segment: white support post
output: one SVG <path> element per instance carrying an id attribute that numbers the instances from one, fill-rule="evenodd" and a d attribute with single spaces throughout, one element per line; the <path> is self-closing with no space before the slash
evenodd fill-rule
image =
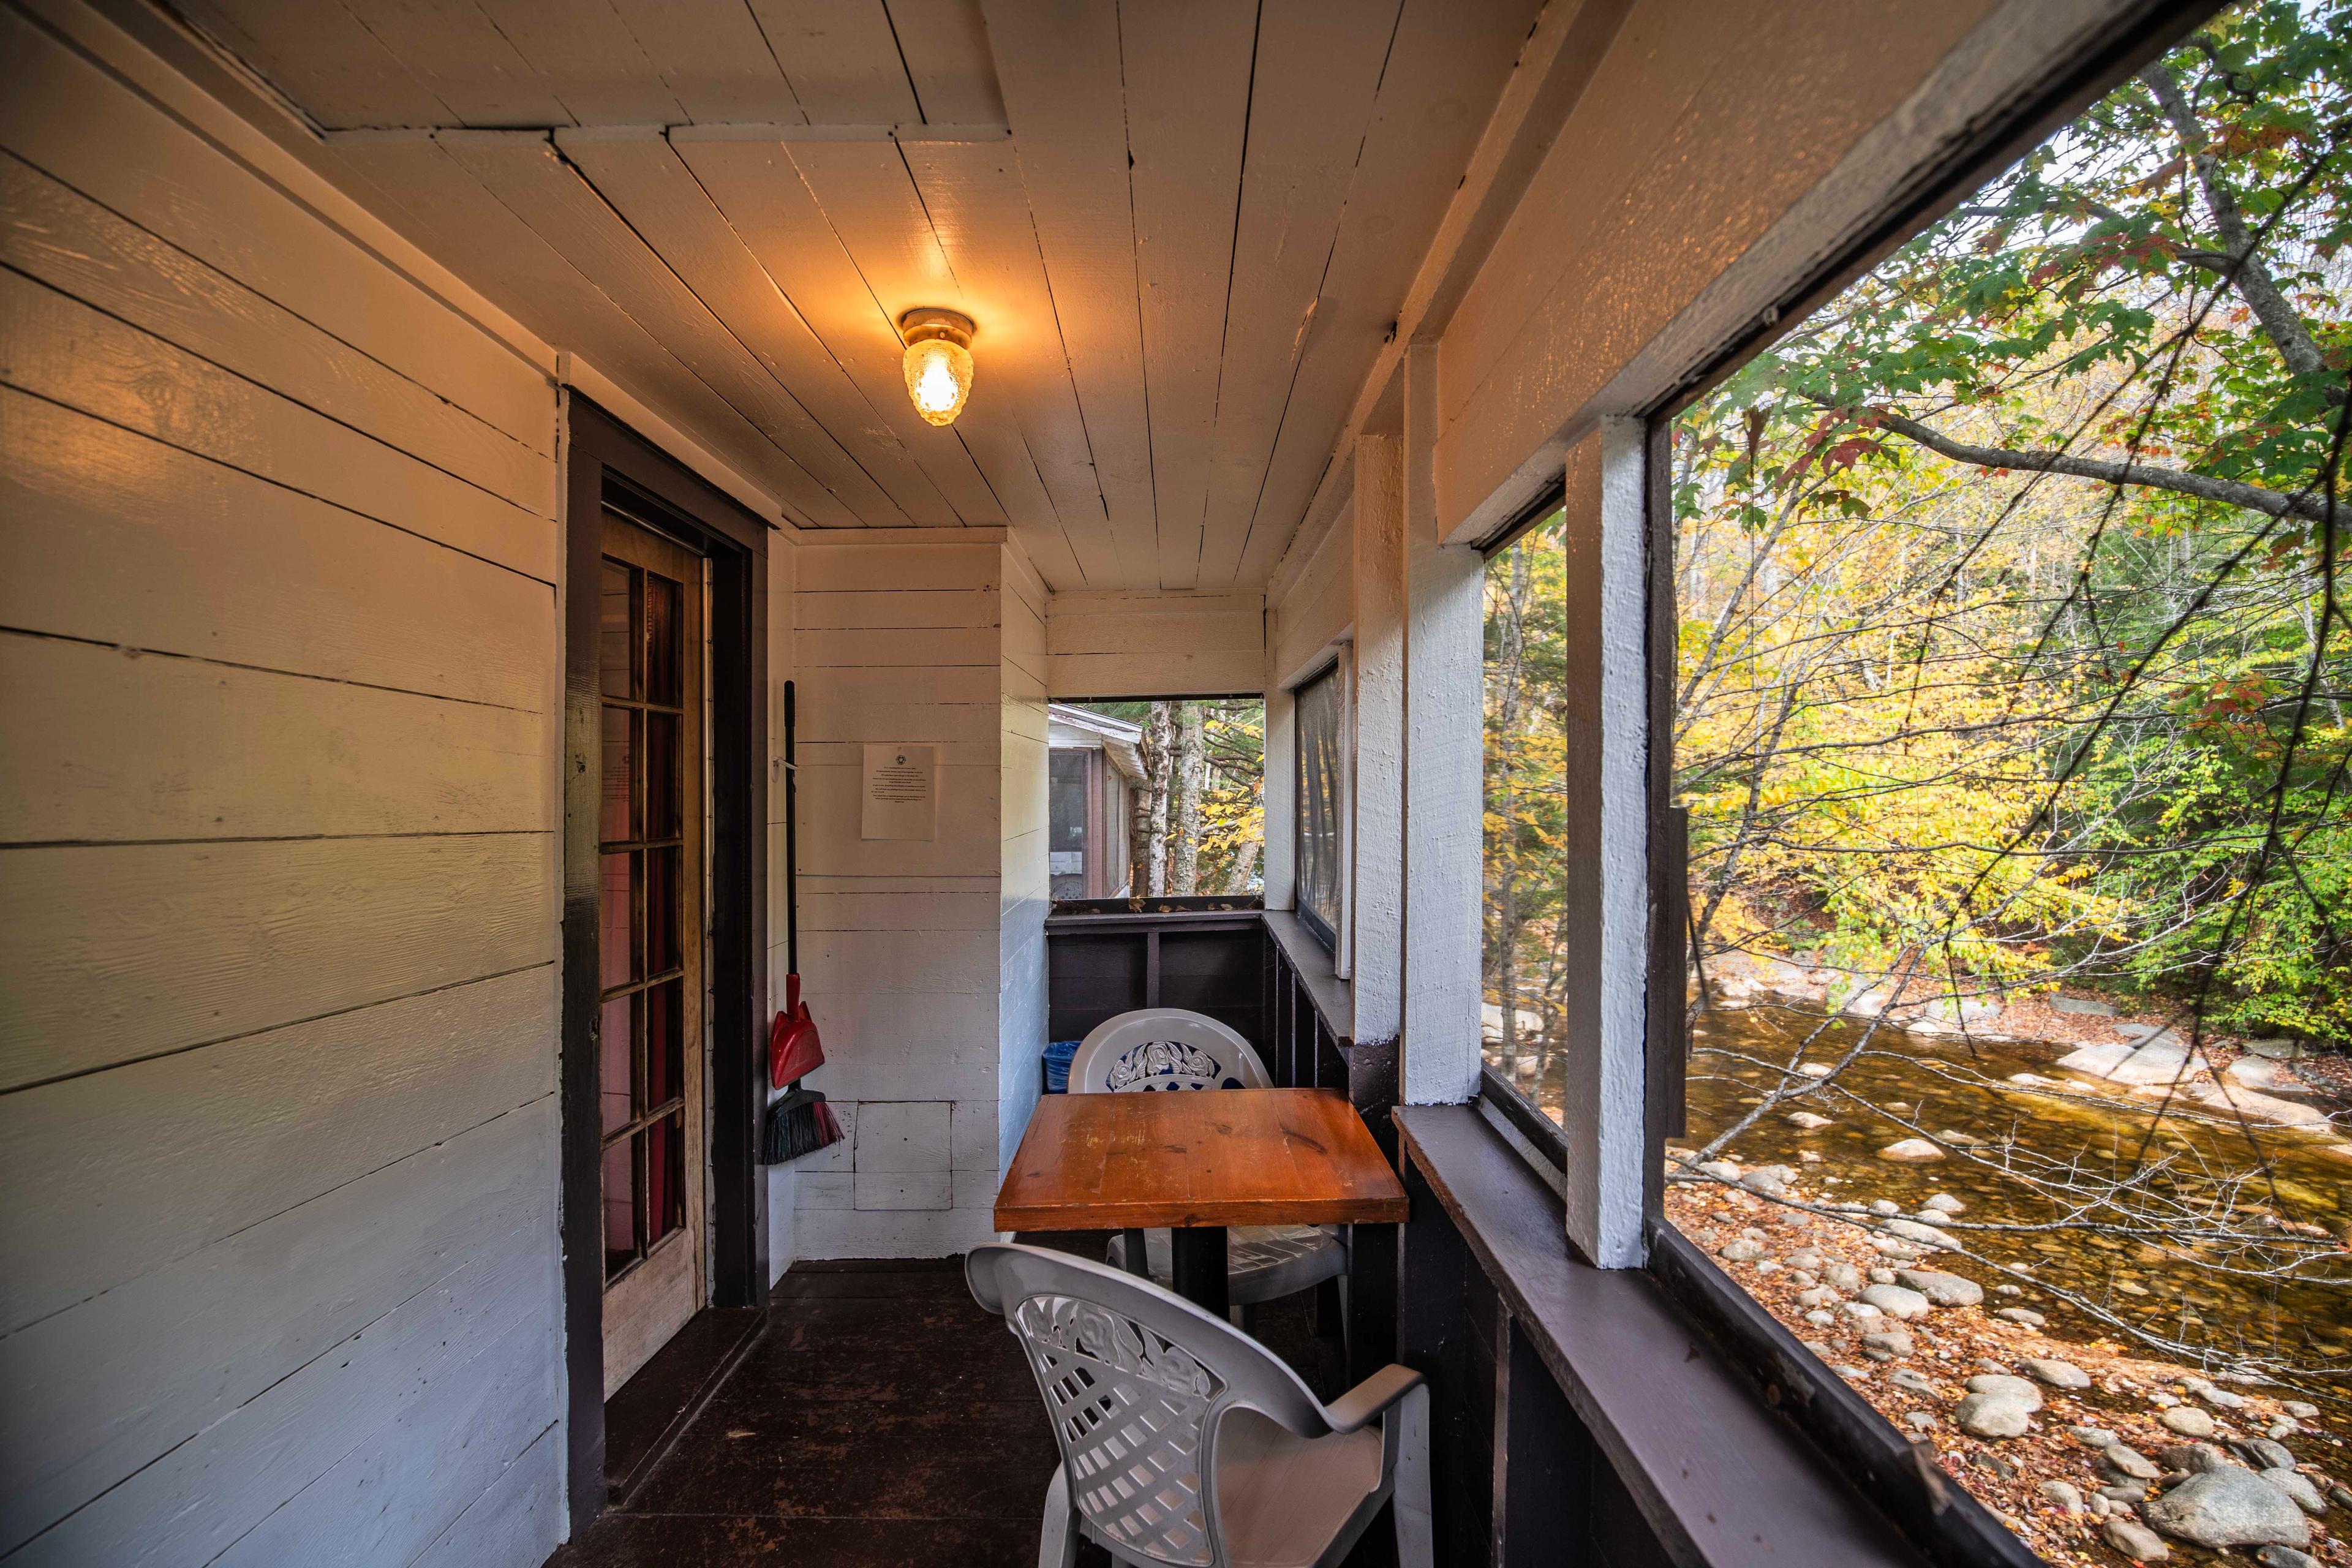
<path id="1" fill-rule="evenodd" d="M 1561 919 L 1570 972 L 1566 1026 L 1567 1226 L 1571 1241 L 1601 1267 L 1637 1267 L 1643 1260 L 1646 988 L 1648 976 L 1646 607 L 1643 429 L 1638 419 L 1610 418 L 1570 448 L 1566 460 L 1565 536 L 1568 650 L 1566 894 Z"/>
<path id="2" fill-rule="evenodd" d="M 1353 826 L 1351 959 L 1354 1037 L 1360 1046 L 1396 1041 L 1403 1027 L 1405 842 L 1405 517 L 1402 444 L 1394 435 L 1365 435 L 1355 440 L 1353 500 L 1354 703 L 1352 777 Z"/>
<path id="3" fill-rule="evenodd" d="M 1444 545 L 1439 538 L 1434 460 L 1437 430 L 1435 344 L 1412 344 L 1404 364 L 1405 572 L 1407 584 L 1404 784 L 1405 994 L 1399 1093 L 1404 1104 L 1463 1103 L 1475 1097 L 1479 1088 L 1483 880 L 1483 557 L 1476 550 Z"/>
<path id="4" fill-rule="evenodd" d="M 1264 772 L 1262 791 L 1264 842 L 1262 855 L 1265 907 L 1269 910 L 1291 910 L 1296 908 L 1295 833 L 1296 829 L 1296 741 L 1291 691 L 1278 684 L 1282 675 L 1271 668 L 1272 650 L 1265 691 Z"/>

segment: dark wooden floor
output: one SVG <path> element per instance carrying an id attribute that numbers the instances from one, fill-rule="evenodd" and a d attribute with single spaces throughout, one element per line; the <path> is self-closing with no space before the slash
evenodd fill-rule
<path id="1" fill-rule="evenodd" d="M 990 1568 L 1035 1563 L 1041 1506 L 1056 1456 L 1041 1398 L 1020 1351 L 1003 1323 L 971 1300 L 958 1258 L 948 1261 L 803 1263 L 779 1281 L 757 1337 L 699 1396 L 674 1385 L 685 1378 L 699 1385 L 712 1364 L 698 1352 L 652 1364 L 614 1398 L 614 1409 L 677 1413 L 704 1399 L 592 1530 L 551 1558 L 550 1568 L 714 1568 L 790 1563 L 794 1568 Z M 1314 1336 L 1304 1298 L 1263 1309 L 1256 1331 L 1327 1397 L 1336 1392 L 1337 1346 Z M 1100 1257 L 1101 1237 L 1056 1237 L 1052 1241 Z M 1089 1547 L 1081 1563 L 1104 1565 L 1108 1557 Z"/>

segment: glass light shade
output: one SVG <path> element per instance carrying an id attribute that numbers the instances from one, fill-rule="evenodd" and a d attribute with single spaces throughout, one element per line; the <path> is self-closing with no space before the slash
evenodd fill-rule
<path id="1" fill-rule="evenodd" d="M 911 342 L 905 351 L 903 365 L 908 391 L 917 411 L 931 425 L 942 426 L 950 425 L 959 416 L 968 398 L 973 377 L 973 359 L 967 348 L 943 336 Z"/>

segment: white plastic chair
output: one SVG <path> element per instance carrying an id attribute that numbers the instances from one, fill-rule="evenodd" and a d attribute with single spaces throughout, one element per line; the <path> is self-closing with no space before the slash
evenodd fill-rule
<path id="1" fill-rule="evenodd" d="M 1243 1036 L 1217 1020 L 1184 1009 L 1162 1007 L 1134 1010 L 1105 1020 L 1086 1036 L 1073 1058 L 1068 1078 L 1069 1093 L 1083 1093 L 1233 1088 L 1266 1089 L 1272 1082 L 1262 1061 Z"/>
<path id="2" fill-rule="evenodd" d="M 1392 1497 L 1400 1568 L 1433 1568 L 1427 1390 L 1423 1375 L 1397 1363 L 1383 1368 L 1326 1407 L 1285 1363 L 1247 1336 L 1168 1290 L 1102 1265 L 1024 1245 L 987 1243 L 967 1256 L 966 1279 L 981 1305 L 1003 1316 L 1029 1360 L 1053 1423 L 1062 1459 L 1045 1496 L 1039 1568 L 1069 1568 L 1081 1533 L 1106 1548 L 1118 1563 L 1197 1568 L 1328 1568 L 1339 1563 Z"/>
<path id="3" fill-rule="evenodd" d="M 1266 1068 L 1248 1042 L 1232 1028 L 1206 1016 L 1178 1008 L 1150 1008 L 1115 1016 L 1088 1033 L 1072 1060 L 1068 1091 L 1081 1093 L 1272 1087 Z M 1228 1234 L 1228 1300 L 1235 1307 L 1250 1306 L 1292 1294 L 1346 1273 L 1347 1248 L 1335 1228 L 1295 1225 L 1232 1227 Z M 1167 1229 L 1146 1232 L 1146 1268 L 1163 1287 L 1172 1280 L 1172 1248 Z M 1126 1239 L 1113 1237 L 1107 1254 L 1112 1268 L 1125 1267 Z"/>

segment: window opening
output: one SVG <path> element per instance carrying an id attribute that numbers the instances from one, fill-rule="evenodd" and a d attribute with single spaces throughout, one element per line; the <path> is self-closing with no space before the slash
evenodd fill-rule
<path id="1" fill-rule="evenodd" d="M 1565 811 L 1566 616 L 1563 515 L 1557 504 L 1488 560 L 1485 587 L 1485 786 L 1482 1046 L 1486 1062 L 1510 1089 L 1530 1100 L 1555 1122 L 1562 1121 L 1566 1060 L 1561 1032 L 1568 970 L 1559 919 L 1565 893 L 1565 865 L 1559 854 Z"/>
<path id="2" fill-rule="evenodd" d="M 1056 900 L 1128 897 L 1250 897 L 1263 893 L 1265 703 L 1257 697 L 1055 702 L 1049 705 L 1049 850 L 1053 896 Z"/>
<path id="3" fill-rule="evenodd" d="M 1676 648 L 1672 737 L 1676 800 L 1688 808 L 1692 1037 L 1685 1136 L 1669 1142 L 1664 1215 L 1868 1401 L 2047 1557 L 2109 1562 L 2106 1515 L 2185 1542 L 2217 1482 L 2173 1447 L 2202 1439 L 2277 1521 L 2277 1542 L 2312 1549 L 2294 1495 L 2352 1483 L 2352 1465 L 2325 1427 L 2351 1422 L 2352 1205 L 2342 1138 L 2352 1025 L 2352 630 L 2342 596 L 2352 181 L 2352 5 L 2278 2 L 2234 6 L 2094 106 L 1669 421 Z M 2108 1433 L 2151 1459 L 2140 1481 L 2066 1436 L 2069 1426 Z"/>

